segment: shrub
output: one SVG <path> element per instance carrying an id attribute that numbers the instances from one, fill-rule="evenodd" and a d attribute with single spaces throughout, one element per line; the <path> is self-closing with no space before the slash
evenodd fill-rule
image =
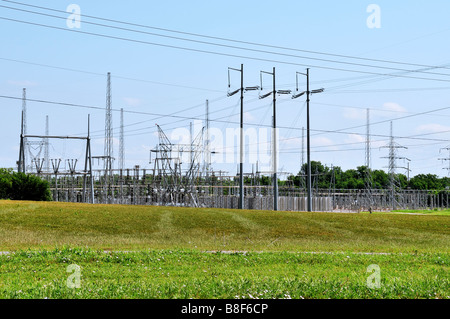
<path id="1" fill-rule="evenodd" d="M 0 169 L 0 199 L 22 200 L 45 201 L 51 201 L 51 196 L 49 186 L 47 181 L 41 179 L 37 176 L 14 172 L 10 169 Z"/>
<path id="2" fill-rule="evenodd" d="M 12 185 L 11 178 L 12 174 L 12 170 L 8 169 L 0 168 L 0 199 L 8 199 L 10 196 Z"/>

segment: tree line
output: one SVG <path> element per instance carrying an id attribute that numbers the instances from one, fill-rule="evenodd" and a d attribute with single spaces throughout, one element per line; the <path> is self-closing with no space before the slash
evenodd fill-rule
<path id="1" fill-rule="evenodd" d="M 313 186 L 322 189 L 326 189 L 330 188 L 339 189 L 365 189 L 368 170 L 366 166 L 360 166 L 355 169 L 343 170 L 338 166 L 330 167 L 325 166 L 319 161 L 311 161 L 311 178 Z M 450 188 L 450 177 L 444 177 L 441 178 L 433 174 L 420 174 L 413 177 L 408 180 L 407 176 L 399 173 L 395 175 L 399 187 L 403 189 L 422 190 L 444 190 Z M 389 174 L 382 170 L 371 170 L 371 180 L 373 189 L 388 189 L 391 183 Z M 290 175 L 287 180 L 299 187 L 304 184 L 308 164 L 304 164 L 298 175 Z"/>

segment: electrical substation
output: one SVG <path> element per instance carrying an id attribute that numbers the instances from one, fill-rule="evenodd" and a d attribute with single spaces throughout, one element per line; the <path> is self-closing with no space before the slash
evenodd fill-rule
<path id="1" fill-rule="evenodd" d="M 18 171 L 36 175 L 49 182 L 53 201 L 101 204 L 156 205 L 242 209 L 297 211 L 385 211 L 397 209 L 428 209 L 449 207 L 449 189 L 443 192 L 402 189 L 397 177 L 397 169 L 410 169 L 396 165 L 398 160 L 410 161 L 401 154 L 406 148 L 395 142 L 391 123 L 390 142 L 381 148 L 387 150 L 386 159 L 390 185 L 388 189 L 374 188 L 371 166 L 370 112 L 367 108 L 365 159 L 366 172 L 364 189 L 337 189 L 332 181 L 328 189 L 318 188 L 316 178 L 318 172 L 312 172 L 310 164 L 304 175 L 296 175 L 301 179 L 298 187 L 289 182 L 280 187 L 277 182 L 278 160 L 275 154 L 277 137 L 272 134 L 272 171 L 261 172 L 257 161 L 253 164 L 251 172 L 243 172 L 243 139 L 242 135 L 244 92 L 262 90 L 264 76 L 271 75 L 273 80 L 273 89 L 259 98 L 273 97 L 273 132 L 276 132 L 276 96 L 281 94 L 292 95 L 293 99 L 306 95 L 308 107 L 310 95 L 320 93 L 325 89 L 309 90 L 309 72 L 296 74 L 307 76 L 308 82 L 306 91 L 299 93 L 297 88 L 295 94 L 288 90 L 276 90 L 275 67 L 272 72 L 261 71 L 261 86 L 245 88 L 242 82 L 243 64 L 240 69 L 229 68 L 228 85 L 230 96 L 240 93 L 241 113 L 240 162 L 235 173 L 214 169 L 211 157 L 209 112 L 207 100 L 205 118 L 200 131 L 194 136 L 191 123 L 189 143 L 179 144 L 172 142 L 161 127 L 156 123 L 159 143 L 149 151 L 151 168 L 125 167 L 124 112 L 121 108 L 118 159 L 114 158 L 113 149 L 111 74 L 107 73 L 104 143 L 104 154 L 95 156 L 91 152 L 90 124 L 88 116 L 85 136 L 52 136 L 49 132 L 49 116 L 46 117 L 45 135 L 30 134 L 27 129 L 27 104 L 26 89 L 23 89 L 21 130 L 19 158 L 17 164 Z M 81 141 L 84 160 L 56 157 L 51 154 L 49 147 L 54 140 Z M 241 72 L 241 88 L 231 91 L 230 71 Z M 305 163 L 305 129 L 302 128 L 301 159 L 302 164 L 310 163 L 309 146 L 307 150 L 307 159 Z M 270 184 L 261 185 L 262 175 L 269 175 Z M 307 144 L 309 145 L 309 128 L 307 128 Z M 443 148 L 444 155 L 450 148 Z M 440 158 L 450 163 L 449 158 Z"/>

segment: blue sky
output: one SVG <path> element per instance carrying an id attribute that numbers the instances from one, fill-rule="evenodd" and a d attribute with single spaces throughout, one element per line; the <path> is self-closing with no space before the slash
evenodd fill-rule
<path id="1" fill-rule="evenodd" d="M 295 90 L 295 74 L 310 67 L 311 89 L 324 87 L 326 92 L 311 96 L 311 159 L 346 169 L 355 168 L 365 163 L 366 108 L 370 109 L 372 144 L 372 168 L 387 170 L 387 157 L 391 119 L 396 143 L 407 148 L 398 149 L 398 156 L 410 159 L 411 176 L 427 172 L 446 177 L 449 162 L 438 159 L 450 157 L 442 148 L 450 146 L 450 61 L 449 22 L 450 3 L 444 0 L 420 1 L 226 1 L 32 1 L 20 0 L 15 3 L 0 0 L 1 6 L 60 16 L 61 19 L 0 7 L 0 17 L 18 21 L 0 19 L 0 27 L 3 43 L 0 55 L 1 139 L 0 167 L 14 167 L 18 157 L 21 103 L 22 89 L 27 88 L 27 97 L 31 99 L 99 107 L 105 107 L 106 74 L 111 71 L 114 138 L 119 139 L 119 108 L 125 109 L 125 167 L 154 168 L 149 161 L 149 152 L 158 142 L 155 123 L 159 123 L 168 136 L 176 128 L 189 128 L 189 122 L 205 118 L 205 100 L 209 100 L 211 127 L 222 131 L 239 126 L 239 95 L 227 97 L 227 67 L 239 68 L 244 63 L 244 81 L 246 86 L 259 85 L 261 70 L 270 71 L 275 67 L 277 88 Z M 28 101 L 28 134 L 44 134 L 45 116 L 49 116 L 51 135 L 86 135 L 87 113 L 91 116 L 93 155 L 103 155 L 105 110 Z M 279 171 L 297 173 L 300 167 L 302 127 L 306 127 L 305 99 L 292 100 L 289 96 L 279 96 L 277 102 L 277 125 L 284 128 L 279 130 Z M 257 91 L 245 94 L 245 128 L 266 128 L 271 125 L 271 99 L 259 100 Z M 49 158 L 75 158 L 84 161 L 84 147 L 80 142 L 52 141 Z M 257 46 L 90 19 L 85 15 L 172 30 L 301 50 L 297 51 Z M 68 29 L 65 19 L 70 14 L 21 5 L 19 3 L 66 11 L 67 5 L 76 4 L 81 8 L 81 29 Z M 380 7 L 381 28 L 369 28 L 366 21 L 372 13 L 366 10 L 371 3 Z M 250 49 L 253 51 L 150 35 L 151 33 Z M 215 170 L 226 170 L 234 175 L 238 159 L 233 163 L 213 165 Z M 88 21 L 143 31 L 147 34 L 91 25 Z M 407 161 L 398 159 L 398 172 L 404 173 Z M 232 72 L 232 85 L 238 87 L 240 78 Z M 253 163 L 247 158 L 244 170 L 251 172 Z M 158 118 L 155 114 L 167 114 L 191 118 L 169 117 Z M 305 89 L 305 79 L 299 78 L 301 90 Z M 52 26 L 60 29 L 27 24 L 23 22 Z M 113 38 L 94 36 L 86 33 L 102 34 Z M 114 146 L 114 156 L 118 156 L 117 140 Z M 160 45 L 182 47 L 190 50 L 165 47 Z M 259 51 L 277 51 L 277 55 Z M 210 51 L 221 54 L 202 53 L 198 51 Z M 264 77 L 266 87 L 271 79 Z"/>

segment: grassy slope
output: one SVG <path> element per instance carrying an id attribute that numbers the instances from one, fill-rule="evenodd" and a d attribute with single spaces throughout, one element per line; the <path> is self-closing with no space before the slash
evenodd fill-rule
<path id="1" fill-rule="evenodd" d="M 161 207 L 57 203 L 0 201 L 0 250 L 39 249 L 67 246 L 110 250 L 161 249 L 244 250 L 267 251 L 340 251 L 365 252 L 449 252 L 449 216 L 393 214 L 366 214 L 283 212 Z"/>
<path id="2" fill-rule="evenodd" d="M 392 212 L 401 213 L 409 213 L 418 214 L 437 215 L 443 215 L 450 216 L 450 209 L 440 209 L 434 208 L 436 209 L 418 210 L 396 210 Z"/>
<path id="3" fill-rule="evenodd" d="M 0 251 L 17 251 L 11 254 L 0 254 L 0 298 L 284 298 L 450 298 L 448 268 L 449 262 L 449 216 L 386 214 L 305 213 L 182 208 L 0 201 Z M 81 288 L 73 289 L 66 287 L 69 274 L 66 269 L 70 263 L 81 266 Z M 367 267 L 372 264 L 380 265 L 381 273 L 381 287 L 373 290 L 367 286 Z M 203 252 L 203 250 L 246 250 L 258 252 L 228 254 Z M 393 254 L 360 254 L 356 252 L 396 252 Z M 133 252 L 103 252 L 97 250 L 137 250 Z M 324 251 L 332 253 L 300 253 L 303 251 Z"/>

